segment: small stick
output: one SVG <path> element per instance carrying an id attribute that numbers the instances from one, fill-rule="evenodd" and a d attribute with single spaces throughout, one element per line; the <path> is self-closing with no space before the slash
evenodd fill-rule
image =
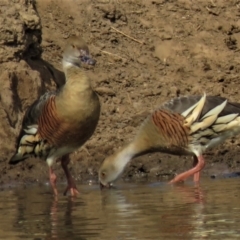
<path id="1" fill-rule="evenodd" d="M 110 52 L 102 50 L 100 50 L 100 52 L 110 55 L 114 56 L 121 59 L 126 59 L 116 54 L 114 54 Z"/>
<path id="2" fill-rule="evenodd" d="M 144 44 L 144 42 L 138 40 L 130 36 L 115 28 L 111 26 L 111 30 L 112 29 L 121 34 L 131 39 L 132 40 L 137 42 L 141 44 Z"/>
<path id="3" fill-rule="evenodd" d="M 201 25 L 198 25 L 196 29 L 198 31 L 201 27 Z"/>
<path id="4" fill-rule="evenodd" d="M 206 8 L 210 14 L 212 14 L 216 16 L 220 15 L 218 13 L 211 10 L 210 8 L 206 7 Z"/>
<path id="5" fill-rule="evenodd" d="M 216 7 L 216 5 L 213 0 L 210 0 L 211 3 L 213 7 Z"/>
<path id="6" fill-rule="evenodd" d="M 81 149 L 85 151 L 90 157 L 91 155 L 88 150 L 85 146 L 81 146 L 83 147 Z"/>
<path id="7" fill-rule="evenodd" d="M 140 14 L 146 11 L 140 10 L 138 11 L 131 11 L 128 13 L 133 13 Z"/>
<path id="8" fill-rule="evenodd" d="M 131 98 L 129 94 L 130 93 L 127 93 L 127 97 L 128 97 L 129 104 L 133 105 Z"/>

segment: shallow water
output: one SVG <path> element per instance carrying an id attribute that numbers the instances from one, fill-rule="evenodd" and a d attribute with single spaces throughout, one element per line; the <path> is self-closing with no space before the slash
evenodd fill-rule
<path id="1" fill-rule="evenodd" d="M 183 185 L 172 186 L 162 182 L 134 184 L 132 183 L 118 184 L 116 189 L 100 191 L 98 185 L 78 185 L 81 195 L 77 198 L 59 196 L 58 200 L 51 195 L 51 189 L 47 186 L 38 186 L 18 187 L 0 192 L 0 239 L 10 240 L 27 239 L 35 240 L 48 239 L 70 240 L 97 239 L 107 240 L 136 239 L 185 239 L 240 239 L 240 178 L 227 179 L 203 180 L 198 188 L 189 181 Z M 57 187 L 64 191 L 64 185 Z"/>

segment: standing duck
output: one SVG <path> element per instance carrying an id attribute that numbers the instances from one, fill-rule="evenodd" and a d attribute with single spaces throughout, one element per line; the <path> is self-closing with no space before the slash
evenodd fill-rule
<path id="1" fill-rule="evenodd" d="M 108 186 L 119 177 L 127 164 L 132 158 L 152 152 L 160 152 L 178 155 L 192 155 L 194 158 L 194 164 L 193 168 L 176 176 L 170 183 L 174 183 L 182 181 L 191 176 L 194 176 L 194 181 L 199 183 L 200 173 L 204 167 L 205 163 L 203 155 L 205 151 L 223 142 L 228 138 L 240 133 L 240 103 L 229 103 L 225 98 L 214 96 L 204 96 L 192 96 L 175 98 L 165 103 L 158 109 L 153 112 L 143 123 L 133 141 L 121 149 L 105 159 L 99 170 L 99 179 L 101 186 Z"/>
<path id="2" fill-rule="evenodd" d="M 54 194 L 58 194 L 56 186 L 56 176 L 52 168 L 53 163 L 58 159 L 61 159 L 61 164 L 67 179 L 68 185 L 64 193 L 65 196 L 69 190 L 71 195 L 77 195 L 78 193 L 75 183 L 68 169 L 69 160 L 69 154 L 80 147 L 91 137 L 94 132 L 98 122 L 100 114 L 100 104 L 98 96 L 93 90 L 89 79 L 81 67 L 82 63 L 93 65 L 97 62 L 91 58 L 89 54 L 89 49 L 84 41 L 75 36 L 70 38 L 64 50 L 62 64 L 66 79 L 65 83 L 57 92 L 47 92 L 43 95 L 30 106 L 25 115 L 23 121 L 22 126 L 18 140 L 18 146 L 16 152 L 9 161 L 10 164 L 16 164 L 30 157 L 38 157 L 44 159 L 47 163 L 49 167 L 49 175 L 50 181 Z"/>

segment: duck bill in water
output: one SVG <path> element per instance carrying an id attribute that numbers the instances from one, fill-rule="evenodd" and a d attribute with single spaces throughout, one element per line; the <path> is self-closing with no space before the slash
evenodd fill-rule
<path id="1" fill-rule="evenodd" d="M 115 189 L 116 187 L 111 183 L 109 183 L 105 185 L 100 182 L 99 185 L 100 183 L 100 188 L 101 190 L 106 189 Z"/>
<path id="2" fill-rule="evenodd" d="M 99 185 L 100 183 L 100 189 L 103 190 L 105 188 L 109 189 L 111 187 L 110 184 L 104 185 L 100 182 Z"/>

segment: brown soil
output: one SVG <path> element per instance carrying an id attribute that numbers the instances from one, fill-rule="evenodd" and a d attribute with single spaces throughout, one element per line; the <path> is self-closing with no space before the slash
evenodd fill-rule
<path id="1" fill-rule="evenodd" d="M 99 94 L 102 106 L 101 118 L 94 136 L 86 143 L 85 147 L 72 154 L 71 170 L 76 178 L 81 181 L 96 180 L 99 166 L 105 157 L 133 138 L 140 124 L 147 114 L 163 102 L 179 95 L 201 94 L 205 91 L 208 95 L 220 95 L 232 101 L 239 101 L 240 44 L 240 6 L 236 0 L 201 1 L 181 0 L 177 1 L 157 0 L 109 0 L 77 1 L 73 0 L 37 1 L 34 7 L 30 1 L 8 1 L 1 2 L 0 17 L 0 84 L 0 150 L 1 154 L 0 171 L 0 179 L 1 183 L 38 181 L 43 182 L 48 180 L 47 165 L 38 159 L 29 159 L 16 166 L 9 166 L 8 161 L 15 150 L 15 143 L 25 110 L 37 97 L 48 89 L 53 89 L 62 84 L 64 80 L 61 70 L 61 53 L 66 39 L 73 34 L 81 35 L 88 43 L 92 54 L 98 64 L 93 68 L 86 69 L 95 89 Z M 192 164 L 191 158 L 174 156 L 158 153 L 143 156 L 133 160 L 124 173 L 123 178 L 140 179 L 150 178 L 154 180 L 187 170 Z M 226 142 L 223 146 L 206 153 L 207 165 L 204 172 L 208 174 L 215 172 L 238 170 L 240 160 L 238 159 L 240 142 L 237 137 Z M 56 173 L 61 179 L 63 175 L 61 167 L 56 164 Z"/>

